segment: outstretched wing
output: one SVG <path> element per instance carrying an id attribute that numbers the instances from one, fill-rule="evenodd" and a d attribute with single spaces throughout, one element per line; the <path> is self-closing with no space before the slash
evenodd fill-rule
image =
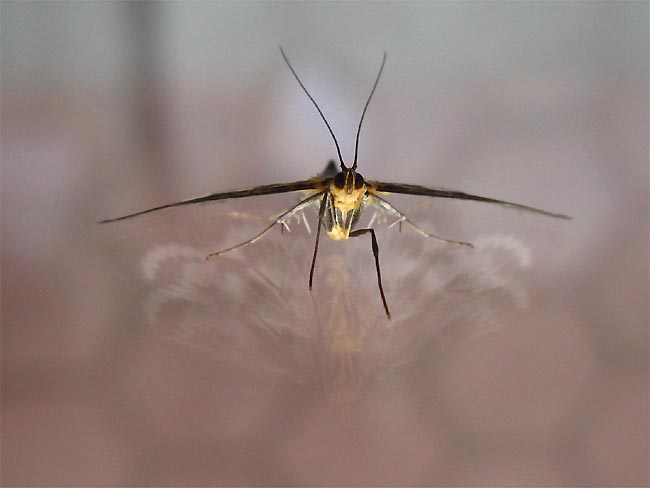
<path id="1" fill-rule="evenodd" d="M 375 181 L 365 181 L 368 187 L 370 192 L 382 192 L 443 198 L 467 200 L 498 204 L 504 206 L 512 208 L 536 213 L 556 218 L 567 219 L 572 219 L 568 216 L 514 203 L 494 199 L 465 193 L 463 192 L 438 188 L 434 188 L 417 185 L 394 183 L 390 183 Z"/>
<path id="2" fill-rule="evenodd" d="M 273 194 L 290 192 L 302 190 L 321 190 L 325 188 L 323 178 L 312 178 L 312 179 L 288 183 L 264 185 L 252 188 L 216 193 L 204 196 L 159 206 L 116 218 L 103 220 L 97 223 L 108 223 L 127 219 L 148 213 L 173 207 L 202 203 L 206 202 L 230 199 Z"/>

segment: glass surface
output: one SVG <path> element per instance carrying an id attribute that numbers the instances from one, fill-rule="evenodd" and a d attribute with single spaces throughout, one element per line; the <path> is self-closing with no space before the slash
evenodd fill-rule
<path id="1" fill-rule="evenodd" d="M 402 3 L 304 3 L 2 2 L 2 484 L 8 486 L 644 486 L 648 485 L 648 6 L 647 2 Z M 573 215 L 567 222 L 471 202 L 386 197 L 427 231 L 476 244 L 476 250 L 447 246 L 375 219 L 386 295 L 394 319 L 386 321 L 379 296 L 369 236 L 337 243 L 322 236 L 312 294 L 307 285 L 316 218 L 312 208 L 304 212 L 312 232 L 297 218 L 283 234 L 277 229 L 255 244 L 207 262 L 202 257 L 252 236 L 298 197 L 283 195 L 177 209 L 100 227 L 95 222 L 153 206 L 223 190 L 304 179 L 319 172 L 336 152 L 326 128 L 282 61 L 277 45 L 281 44 L 336 132 L 345 159 L 352 159 L 356 126 L 385 49 L 389 59 L 361 132 L 359 169 L 365 178 L 446 187 Z"/>

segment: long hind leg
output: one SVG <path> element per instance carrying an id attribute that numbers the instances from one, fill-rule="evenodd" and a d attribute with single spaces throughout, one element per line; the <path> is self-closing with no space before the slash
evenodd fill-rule
<path id="1" fill-rule="evenodd" d="M 371 234 L 373 255 L 375 259 L 378 284 L 383 305 L 388 319 L 392 318 L 387 304 L 384 292 L 382 283 L 380 267 L 379 262 L 379 250 L 377 241 L 374 229 L 370 228 L 365 229 L 360 229 L 350 232 L 349 237 L 357 237 L 369 233 Z"/>
<path id="2" fill-rule="evenodd" d="M 473 248 L 474 247 L 473 243 L 452 240 L 443 238 L 439 236 L 426 232 L 413 222 L 404 214 L 397 209 L 386 200 L 373 193 L 370 197 L 370 204 L 379 210 L 388 214 L 396 218 L 396 219 L 389 227 L 396 224 L 404 222 L 409 225 L 415 230 L 422 235 L 439 241 L 448 244 L 459 245 Z"/>
<path id="3" fill-rule="evenodd" d="M 297 204 L 290 208 L 279 216 L 268 226 L 258 234 L 250 239 L 247 240 L 236 245 L 220 251 L 212 253 L 206 256 L 206 260 L 212 259 L 220 255 L 256 242 L 266 234 L 277 224 L 284 225 L 285 220 L 311 204 L 323 194 L 323 192 L 319 192 L 301 201 Z"/>

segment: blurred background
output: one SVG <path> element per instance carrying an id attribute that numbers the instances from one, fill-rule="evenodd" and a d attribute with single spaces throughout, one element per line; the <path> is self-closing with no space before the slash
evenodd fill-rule
<path id="1" fill-rule="evenodd" d="M 363 3 L 7 2 L 1 3 L 2 125 L 2 482 L 4 486 L 317 485 L 523 486 L 648 486 L 648 105 L 648 2 Z M 359 170 L 366 178 L 447 187 L 570 214 L 574 220 L 561 221 L 470 202 L 425 201 L 411 196 L 390 199 L 429 232 L 477 244 L 475 251 L 443 245 L 376 219 L 386 294 L 394 320 L 384 320 L 368 236 L 343 242 L 322 241 L 312 294 L 306 287 L 314 236 L 299 219 L 254 245 L 207 263 L 202 257 L 248 238 L 297 199 L 290 194 L 172 210 L 101 227 L 94 222 L 161 204 L 229 189 L 304 179 L 318 173 L 336 153 L 326 128 L 280 58 L 281 44 L 337 134 L 345 160 L 352 161 L 356 126 L 385 49 L 389 60 L 361 131 Z M 304 212 L 313 232 L 317 214 Z"/>

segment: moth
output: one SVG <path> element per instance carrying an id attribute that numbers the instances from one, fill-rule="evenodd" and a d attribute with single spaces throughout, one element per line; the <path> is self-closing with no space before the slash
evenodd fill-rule
<path id="1" fill-rule="evenodd" d="M 318 208 L 318 221 L 316 237 L 309 276 L 309 289 L 312 289 L 315 266 L 321 232 L 324 227 L 330 239 L 339 240 L 370 235 L 380 296 L 387 319 L 391 318 L 383 287 L 379 259 L 379 248 L 375 231 L 370 225 L 366 228 L 355 228 L 364 210 L 370 207 L 393 218 L 392 225 L 405 223 L 422 235 L 446 244 L 473 247 L 471 243 L 451 240 L 426 232 L 385 199 L 384 195 L 392 193 L 440 198 L 467 200 L 489 203 L 561 219 L 571 219 L 569 216 L 523 205 L 448 189 L 410 184 L 366 180 L 357 170 L 359 139 L 363 120 L 376 89 L 385 65 L 387 56 L 384 52 L 380 68 L 364 107 L 357 129 L 353 164 L 348 166 L 344 163 L 339 144 L 331 127 L 320 108 L 299 77 L 280 46 L 282 57 L 300 86 L 315 107 L 330 133 L 337 151 L 340 171 L 332 160 L 323 173 L 312 178 L 295 182 L 264 185 L 252 188 L 221 192 L 159 206 L 115 218 L 103 220 L 98 223 L 114 222 L 169 208 L 230 199 L 291 192 L 301 192 L 307 196 L 274 219 L 272 223 L 252 238 L 233 246 L 206 256 L 208 260 L 258 241 L 276 225 L 285 226 L 288 219 L 311 206 Z"/>

